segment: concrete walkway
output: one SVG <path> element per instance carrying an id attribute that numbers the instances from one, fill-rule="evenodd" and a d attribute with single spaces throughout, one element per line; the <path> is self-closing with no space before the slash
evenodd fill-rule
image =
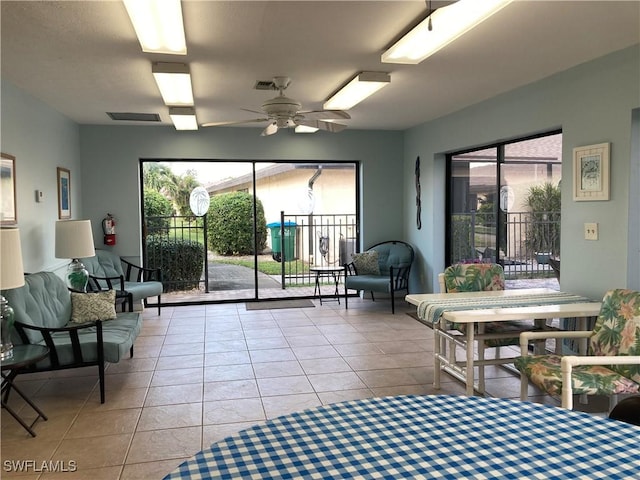
<path id="1" fill-rule="evenodd" d="M 255 284 L 255 277 L 254 270 L 244 266 L 219 263 L 210 260 L 209 267 L 209 291 L 216 291 L 253 289 Z M 258 271 L 258 286 L 260 289 L 275 288 L 281 288 L 281 283 L 270 276 Z"/>

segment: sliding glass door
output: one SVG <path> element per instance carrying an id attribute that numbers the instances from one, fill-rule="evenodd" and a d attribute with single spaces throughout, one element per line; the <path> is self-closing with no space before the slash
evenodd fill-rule
<path id="1" fill-rule="evenodd" d="M 172 303 L 232 301 L 313 296 L 315 278 L 308 268 L 315 265 L 341 265 L 355 249 L 357 243 L 357 162 L 287 162 L 175 160 L 141 160 L 143 220 L 143 241 L 146 262 L 163 268 L 167 301 Z M 211 203 L 205 217 L 195 217 L 189 208 L 189 196 L 194 187 L 205 188 Z M 196 280 L 190 263 L 202 261 L 201 273 Z M 187 260 L 177 265 L 172 259 L 176 256 Z"/>

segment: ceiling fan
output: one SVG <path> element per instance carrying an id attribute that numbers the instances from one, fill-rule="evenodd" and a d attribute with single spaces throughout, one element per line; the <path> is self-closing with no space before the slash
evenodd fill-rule
<path id="1" fill-rule="evenodd" d="M 270 122 L 260 135 L 265 136 L 275 134 L 279 129 L 300 126 L 305 126 L 335 133 L 343 130 L 348 126 L 327 120 L 351 119 L 350 115 L 346 112 L 341 110 L 325 110 L 303 111 L 301 103 L 284 95 L 284 90 L 290 85 L 290 77 L 273 77 L 273 89 L 279 90 L 279 95 L 262 103 L 262 112 L 247 109 L 243 110 L 263 115 L 263 117 L 247 120 L 203 123 L 202 127 L 224 126 L 251 123 Z"/>

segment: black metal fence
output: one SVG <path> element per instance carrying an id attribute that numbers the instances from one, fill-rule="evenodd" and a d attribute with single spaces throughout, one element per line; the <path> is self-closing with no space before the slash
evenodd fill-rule
<path id="1" fill-rule="evenodd" d="M 529 212 L 512 212 L 499 214 L 500 228 L 496 236 L 496 216 L 492 214 L 472 212 L 452 215 L 452 232 L 450 248 L 451 263 L 460 262 L 498 262 L 504 266 L 507 277 L 513 278 L 522 277 L 547 276 L 554 275 L 548 260 L 560 256 L 560 212 L 538 212 L 534 215 Z M 498 246 L 495 245 L 498 236 Z"/>
<path id="2" fill-rule="evenodd" d="M 270 224 L 270 244 L 273 257 L 282 263 L 281 280 L 283 287 L 312 283 L 316 277 L 309 272 L 309 266 L 339 266 L 351 261 L 351 254 L 357 252 L 358 232 L 355 214 L 305 215 L 287 215 L 281 211 L 281 219 L 279 224 Z"/>

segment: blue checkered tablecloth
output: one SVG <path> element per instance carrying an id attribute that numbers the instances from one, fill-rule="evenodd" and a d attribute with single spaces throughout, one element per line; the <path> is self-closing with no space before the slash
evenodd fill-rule
<path id="1" fill-rule="evenodd" d="M 286 415 L 242 431 L 213 445 L 182 464 L 165 479 L 198 479 L 281 478 L 304 479 L 384 478 L 563 479 L 573 478 L 640 479 L 640 427 L 556 407 L 496 398 L 439 395 L 435 396 L 401 396 L 366 399 L 333 404 Z"/>

